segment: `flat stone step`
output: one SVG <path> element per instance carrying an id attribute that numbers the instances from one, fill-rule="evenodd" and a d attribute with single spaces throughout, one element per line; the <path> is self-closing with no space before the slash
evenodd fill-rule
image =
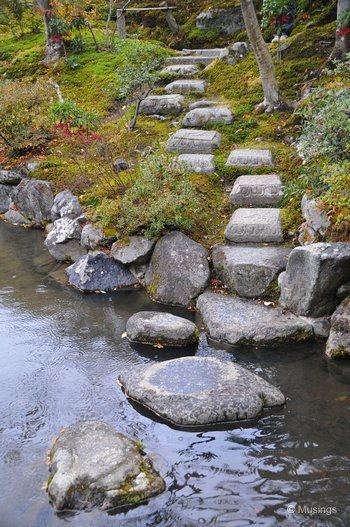
<path id="1" fill-rule="evenodd" d="M 283 186 L 280 177 L 274 173 L 270 175 L 246 175 L 238 177 L 233 187 L 230 197 L 231 202 L 233 205 L 250 206 L 248 205 L 260 206 L 277 205 L 280 201 L 283 195 Z"/>
<path id="2" fill-rule="evenodd" d="M 248 167 L 267 166 L 274 166 L 273 156 L 270 150 L 264 149 L 234 149 L 230 154 L 226 164 L 228 166 Z"/>
<path id="3" fill-rule="evenodd" d="M 284 313 L 282 308 L 267 307 L 255 301 L 206 292 L 198 298 L 197 305 L 210 338 L 220 343 L 226 343 L 232 345 L 269 345 L 286 341 L 296 341 L 307 340 L 313 336 L 312 325 L 307 321 L 290 313 Z"/>
<path id="4" fill-rule="evenodd" d="M 215 245 L 212 251 L 212 258 L 213 266 L 217 276 L 230 291 L 244 297 L 251 298 L 260 298 L 266 295 L 273 282 L 277 282 L 277 278 L 280 273 L 286 269 L 288 259 L 291 249 L 280 247 L 263 247 L 237 246 Z"/>
<path id="5" fill-rule="evenodd" d="M 228 48 L 211 48 L 209 49 L 183 49 L 181 53 L 182 55 L 187 56 L 203 56 L 215 58 L 221 58 L 219 59 L 226 57 L 229 53 L 229 52 Z"/>
<path id="6" fill-rule="evenodd" d="M 189 170 L 196 173 L 209 174 L 214 173 L 215 169 L 215 159 L 214 155 L 210 154 L 181 154 L 177 159 L 177 164 L 182 165 Z"/>
<path id="7" fill-rule="evenodd" d="M 165 86 L 165 90 L 169 93 L 188 93 L 190 92 L 205 93 L 207 83 L 203 80 L 181 79 L 182 80 L 177 80 Z"/>
<path id="8" fill-rule="evenodd" d="M 192 102 L 189 106 L 189 111 L 199 108 L 206 108 L 218 105 L 221 103 L 218 101 L 206 99 L 201 99 L 203 100 Z"/>
<path id="9" fill-rule="evenodd" d="M 229 125 L 233 123 L 234 118 L 232 113 L 229 108 L 222 106 L 211 106 L 213 107 L 201 108 L 196 108 L 188 112 L 185 116 L 183 120 L 183 126 L 188 127 L 199 127 L 211 123 L 220 123 Z"/>
<path id="10" fill-rule="evenodd" d="M 167 147 L 167 152 L 175 152 L 181 154 L 210 154 L 220 147 L 221 141 L 221 134 L 217 132 L 213 131 L 186 129 L 180 129 L 168 140 Z"/>
<path id="11" fill-rule="evenodd" d="M 166 65 L 190 64 L 196 64 L 204 66 L 210 65 L 209 64 L 215 59 L 211 56 L 197 55 L 191 55 L 189 56 L 180 56 L 168 57 L 166 60 Z"/>
<path id="12" fill-rule="evenodd" d="M 283 239 L 282 227 L 280 213 L 280 209 L 271 208 L 240 208 L 234 212 L 225 231 L 225 235 L 226 239 L 234 243 L 281 243 Z"/>
<path id="13" fill-rule="evenodd" d="M 179 64 L 177 65 L 173 65 L 167 66 L 160 71 L 161 75 L 170 75 L 175 77 L 182 76 L 192 76 L 198 74 L 200 70 L 199 66 L 194 64 Z"/>
<path id="14" fill-rule="evenodd" d="M 183 96 L 179 94 L 170 94 L 168 95 L 151 95 L 142 101 L 140 107 L 140 113 L 146 115 L 173 115 L 177 116 L 182 112 L 184 107 L 185 101 Z"/>

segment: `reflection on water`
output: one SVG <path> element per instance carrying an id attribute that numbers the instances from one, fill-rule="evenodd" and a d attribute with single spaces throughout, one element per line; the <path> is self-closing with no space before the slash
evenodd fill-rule
<path id="1" fill-rule="evenodd" d="M 221 356 L 227 360 L 235 360 L 279 386 L 288 397 L 288 404 L 284 410 L 264 417 L 255 424 L 236 429 L 192 432 L 175 430 L 143 413 L 128 403 L 115 381 L 119 372 L 134 365 L 167 358 L 167 351 L 135 349 L 121 338 L 127 318 L 137 310 L 157 308 L 140 291 L 91 296 L 84 296 L 58 283 L 50 275 L 59 268 L 44 252 L 41 232 L 14 228 L 0 224 L 0 497 L 1 527 L 56 527 L 68 524 L 74 527 L 142 527 L 159 525 L 164 527 L 221 526 L 327 526 L 350 525 L 350 481 L 349 386 L 350 368 L 344 363 L 325 364 L 322 359 L 322 344 L 302 345 L 274 350 L 226 350 L 209 348 L 203 336 L 196 354 Z M 113 516 L 98 511 L 58 517 L 49 505 L 42 486 L 48 475 L 44 457 L 52 439 L 61 428 L 81 419 L 103 419 L 146 445 L 167 484 L 167 491 L 143 506 Z M 292 506 L 302 507 L 295 513 L 287 513 Z M 329 516 L 328 507 L 336 507 Z"/>

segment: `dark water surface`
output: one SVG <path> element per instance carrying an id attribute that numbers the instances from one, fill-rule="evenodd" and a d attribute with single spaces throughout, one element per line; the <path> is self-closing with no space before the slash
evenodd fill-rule
<path id="1" fill-rule="evenodd" d="M 160 526 L 164 527 L 278 525 L 333 526 L 350 525 L 350 432 L 349 428 L 350 370 L 342 363 L 328 367 L 322 360 L 323 344 L 308 344 L 273 350 L 226 350 L 210 348 L 203 336 L 197 353 L 220 355 L 229 360 L 235 360 L 279 386 L 289 399 L 285 410 L 264 417 L 250 427 L 225 430 L 192 432 L 175 430 L 137 411 L 126 399 L 115 381 L 120 370 L 153 360 L 166 360 L 166 352 L 161 350 L 143 352 L 133 350 L 121 337 L 128 317 L 136 311 L 155 307 L 141 291 L 84 296 L 56 282 L 49 274 L 58 266 L 48 258 L 43 248 L 41 232 L 0 225 L 0 527 L 54 527 Z M 52 438 L 64 427 L 80 419 L 102 419 L 142 442 L 153 457 L 167 485 L 166 492 L 143 506 L 113 515 L 95 511 L 73 515 L 57 516 L 49 504 L 43 485 L 48 475 L 45 457 Z M 295 505 L 298 512 L 288 512 Z"/>

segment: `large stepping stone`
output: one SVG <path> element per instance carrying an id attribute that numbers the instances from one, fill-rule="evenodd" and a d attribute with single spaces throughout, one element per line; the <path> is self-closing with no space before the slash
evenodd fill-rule
<path id="1" fill-rule="evenodd" d="M 210 154 L 181 154 L 177 159 L 177 164 L 186 168 L 186 169 L 196 173 L 209 174 L 214 173 L 215 169 L 215 159 L 214 155 Z"/>
<path id="2" fill-rule="evenodd" d="M 134 505 L 164 491 L 165 487 L 164 481 L 154 469 L 151 461 L 142 453 L 139 443 L 116 431 L 111 425 L 98 421 L 81 421 L 62 430 L 49 454 L 49 464 L 50 476 L 47 486 L 47 492 L 54 507 L 58 510 L 76 510 L 89 509 L 96 507 L 106 510 L 121 506 Z"/>
<path id="3" fill-rule="evenodd" d="M 232 113 L 229 108 L 220 106 L 212 106 L 214 107 L 202 108 L 197 108 L 190 111 L 186 114 L 184 118 L 182 123 L 184 127 L 199 127 L 204 125 L 213 123 L 214 124 L 220 123 L 225 124 L 232 124 L 234 119 Z"/>
<path id="4" fill-rule="evenodd" d="M 184 105 L 184 97 L 179 94 L 172 94 L 170 95 L 152 95 L 148 97 L 141 102 L 140 109 L 140 113 L 146 115 L 173 115 L 177 116 L 182 112 Z"/>
<path id="5" fill-rule="evenodd" d="M 230 154 L 226 164 L 227 166 L 246 167 L 270 166 L 274 166 L 273 157 L 271 151 L 264 149 L 234 149 Z"/>
<path id="6" fill-rule="evenodd" d="M 191 55 L 189 56 L 180 56 L 168 57 L 166 60 L 166 65 L 177 65 L 181 64 L 200 65 L 206 66 L 210 64 L 214 59 L 212 56 L 196 55 Z"/>
<path id="7" fill-rule="evenodd" d="M 280 201 L 283 195 L 283 186 L 279 176 L 275 174 L 269 175 L 247 175 L 238 177 L 233 187 L 230 197 L 231 203 L 234 205 L 247 206 L 251 205 L 256 206 L 260 206 L 277 205 Z"/>
<path id="8" fill-rule="evenodd" d="M 229 53 L 229 49 L 227 48 L 208 48 L 206 49 L 183 49 L 181 53 L 182 55 L 187 56 L 203 56 L 215 58 L 221 58 L 219 59 L 226 57 Z"/>
<path id="9" fill-rule="evenodd" d="M 194 323 L 186 319 L 173 315 L 169 313 L 145 311 L 134 314 L 127 322 L 126 329 L 127 337 L 131 342 L 154 345 L 158 344 L 171 347 L 185 347 L 197 343 L 199 338 L 199 331 Z"/>
<path id="10" fill-rule="evenodd" d="M 280 209 L 268 208 L 241 208 L 234 212 L 226 228 L 225 233 L 226 239 L 234 243 L 281 243 L 283 240 L 283 234 L 280 213 Z"/>
<path id="11" fill-rule="evenodd" d="M 177 80 L 165 86 L 165 90 L 169 93 L 187 93 L 191 92 L 204 93 L 206 89 L 206 81 L 202 80 L 183 79 L 181 80 Z"/>
<path id="12" fill-rule="evenodd" d="M 180 129 L 172 136 L 170 138 L 167 143 L 167 151 L 182 154 L 194 153 L 199 154 L 210 154 L 220 147 L 221 141 L 221 134 L 217 132 L 212 131 L 189 129 Z"/>
<path id="13" fill-rule="evenodd" d="M 186 357 L 178 359 L 147 365 L 137 366 L 119 375 L 119 381 L 125 390 L 127 396 L 136 401 L 164 419 L 175 425 L 186 426 L 210 425 L 221 423 L 255 418 L 261 414 L 265 408 L 281 406 L 285 403 L 285 397 L 280 391 L 263 379 L 236 364 L 220 360 L 213 357 Z"/>
<path id="14" fill-rule="evenodd" d="M 161 75 L 168 75 L 176 77 L 181 76 L 192 76 L 198 74 L 200 70 L 199 65 L 193 64 L 176 64 L 178 65 L 173 65 L 167 66 L 160 71 Z"/>
<path id="15" fill-rule="evenodd" d="M 313 335 L 312 325 L 307 321 L 290 313 L 284 313 L 282 308 L 267 307 L 254 301 L 207 292 L 198 297 L 197 306 L 202 317 L 209 336 L 215 341 L 232 345 L 266 345 L 275 344 L 287 341 L 300 341 L 310 339 Z"/>
<path id="16" fill-rule="evenodd" d="M 217 277 L 227 286 L 229 290 L 243 297 L 252 298 L 260 298 L 267 294 L 273 283 L 281 272 L 285 270 L 291 249 L 287 249 L 282 247 L 257 247 L 217 245 L 213 247 L 212 256 L 212 261 Z"/>

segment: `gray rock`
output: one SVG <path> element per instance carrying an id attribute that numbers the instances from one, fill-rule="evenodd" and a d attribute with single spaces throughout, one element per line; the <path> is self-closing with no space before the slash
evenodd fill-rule
<path id="1" fill-rule="evenodd" d="M 219 104 L 219 102 L 217 101 L 202 99 L 203 100 L 193 102 L 189 105 L 189 109 L 190 111 L 198 108 L 206 108 L 214 106 Z"/>
<path id="2" fill-rule="evenodd" d="M 199 14 L 196 19 L 196 27 L 199 29 L 208 31 L 213 30 L 217 30 L 231 36 L 244 28 L 244 24 L 242 12 L 240 6 L 235 6 L 233 7 L 220 9 L 212 8 Z"/>
<path id="3" fill-rule="evenodd" d="M 221 59 L 226 57 L 229 53 L 229 49 L 227 48 L 204 48 L 202 49 L 183 49 L 181 53 L 182 55 L 187 56 L 199 55 L 200 56 L 212 57 L 213 59 L 217 58 Z"/>
<path id="4" fill-rule="evenodd" d="M 53 227 L 48 234 L 44 242 L 52 257 L 59 261 L 76 261 L 86 255 L 86 250 L 80 243 L 82 229 L 78 219 L 71 219 L 68 217 L 64 217 L 54 221 Z"/>
<path id="5" fill-rule="evenodd" d="M 86 292 L 113 291 L 124 288 L 134 287 L 139 283 L 135 276 L 124 266 L 102 252 L 89 254 L 81 258 L 67 269 L 67 273 L 70 284 L 81 291 Z"/>
<path id="6" fill-rule="evenodd" d="M 201 130 L 184 129 L 180 129 L 168 140 L 167 147 L 167 151 L 172 152 L 176 152 L 180 154 L 190 154 L 199 153 L 210 154 L 220 147 L 221 141 L 221 136 L 218 132 Z"/>
<path id="7" fill-rule="evenodd" d="M 230 197 L 232 205 L 248 206 L 252 205 L 257 206 L 277 205 L 280 201 L 283 195 L 283 186 L 279 176 L 275 174 L 270 175 L 245 175 L 237 178 L 234 185 Z"/>
<path id="8" fill-rule="evenodd" d="M 17 185 L 21 182 L 22 178 L 20 174 L 18 172 L 6 170 L 0 170 L 0 185 L 6 185 L 13 186 Z"/>
<path id="9" fill-rule="evenodd" d="M 176 77 L 181 76 L 187 77 L 188 76 L 192 76 L 198 74 L 200 70 L 199 66 L 194 64 L 179 64 L 175 65 L 171 65 L 167 66 L 161 70 L 161 74 L 164 75 L 168 75 Z"/>
<path id="10" fill-rule="evenodd" d="M 259 149 L 234 149 L 230 154 L 226 164 L 228 166 L 247 167 L 270 166 L 274 167 L 274 163 L 272 155 L 269 150 Z"/>
<path id="11" fill-rule="evenodd" d="M 213 424 L 254 418 L 260 415 L 264 408 L 284 405 L 285 401 L 283 394 L 276 388 L 263 379 L 236 364 L 220 360 L 213 357 L 185 357 L 178 359 L 147 365 L 137 366 L 119 376 L 119 380 L 129 397 L 151 410 L 164 419 L 176 425 L 188 426 L 209 425 Z"/>
<path id="12" fill-rule="evenodd" d="M 207 124 L 219 123 L 226 124 L 232 124 L 234 119 L 232 113 L 229 108 L 221 106 L 213 106 L 206 108 L 200 108 L 194 109 L 188 112 L 185 116 L 182 123 L 184 127 L 198 127 L 203 126 Z"/>
<path id="13" fill-rule="evenodd" d="M 131 168 L 131 164 L 126 160 L 121 158 L 122 159 L 118 159 L 113 162 L 113 168 L 116 173 L 119 173 L 127 170 Z"/>
<path id="14" fill-rule="evenodd" d="M 288 257 L 292 250 L 279 247 L 249 247 L 217 245 L 213 247 L 212 258 L 213 266 L 217 276 L 228 288 L 232 292 L 236 293 L 240 296 L 250 298 L 259 298 L 266 295 L 279 274 L 286 268 Z"/>
<path id="15" fill-rule="evenodd" d="M 303 319 L 290 313 L 284 313 L 281 308 L 266 307 L 258 302 L 208 292 L 203 294 L 198 298 L 197 305 L 210 337 L 215 341 L 232 345 L 266 345 L 275 344 L 287 341 L 301 341 L 313 337 L 313 330 L 311 325 Z"/>
<path id="16" fill-rule="evenodd" d="M 28 172 L 28 173 L 32 173 L 36 171 L 39 167 L 40 165 L 40 161 L 35 159 L 31 159 L 26 162 L 26 168 Z"/>
<path id="17" fill-rule="evenodd" d="M 102 231 L 96 228 L 91 224 L 86 224 L 83 228 L 81 232 L 81 245 L 87 249 L 95 250 L 101 243 L 104 239 L 104 235 Z"/>
<path id="18" fill-rule="evenodd" d="M 177 80 L 165 86 L 165 90 L 169 93 L 187 93 L 191 92 L 204 93 L 206 89 L 206 82 L 203 80 L 184 79 L 182 80 Z"/>
<path id="19" fill-rule="evenodd" d="M 196 173 L 210 174 L 214 173 L 215 169 L 215 159 L 214 155 L 210 154 L 183 154 L 177 157 L 176 163 L 180 166 L 184 166 L 186 169 Z"/>
<path id="20" fill-rule="evenodd" d="M 156 239 L 149 239 L 145 237 L 140 236 L 129 237 L 126 243 L 115 242 L 111 249 L 111 256 L 117 261 L 125 265 L 146 263 L 150 257 L 156 242 Z"/>
<path id="21" fill-rule="evenodd" d="M 155 471 L 150 460 L 142 455 L 139 445 L 131 439 L 115 430 L 111 425 L 96 421 L 81 421 L 63 430 L 53 446 L 49 455 L 49 464 L 50 476 L 47 487 L 47 491 L 52 503 L 57 510 L 78 510 L 99 507 L 104 511 L 118 506 L 135 504 L 159 493 L 165 489 L 164 481 Z"/>
<path id="22" fill-rule="evenodd" d="M 179 347 L 184 347 L 197 343 L 199 338 L 199 331 L 194 323 L 186 319 L 167 313 L 146 311 L 134 314 L 127 322 L 126 329 L 128 339 L 132 342 L 155 345 L 153 344 L 159 344 L 164 346 Z"/>
<path id="23" fill-rule="evenodd" d="M 336 296 L 341 299 L 343 299 L 350 295 L 350 283 L 345 284 L 341 285 L 337 291 Z"/>
<path id="24" fill-rule="evenodd" d="M 12 199 L 11 198 L 11 187 L 10 187 L 6 185 L 0 184 L 0 214 L 3 214 L 9 210 Z"/>
<path id="25" fill-rule="evenodd" d="M 307 317 L 299 317 L 304 319 L 307 323 L 311 324 L 311 325 L 313 329 L 314 336 L 321 339 L 327 339 L 329 336 L 331 325 L 331 318 L 329 317 L 321 317 L 317 318 Z"/>
<path id="26" fill-rule="evenodd" d="M 180 232 L 175 231 L 164 236 L 157 243 L 145 276 L 145 282 L 148 292 L 154 300 L 166 304 L 181 305 L 186 306 L 206 288 L 209 282 L 210 274 L 208 259 L 209 252 L 202 246 Z"/>
<path id="27" fill-rule="evenodd" d="M 343 243 L 318 243 L 303 247 L 297 247 L 291 252 L 282 286 L 280 301 L 281 305 L 300 315 L 315 317 L 331 315 L 339 303 L 337 292 L 340 286 L 350 281 L 350 243 Z"/>
<path id="28" fill-rule="evenodd" d="M 333 359 L 349 357 L 350 353 L 350 297 L 347 297 L 341 304 L 334 313 L 331 319 L 331 329 L 325 352 L 327 357 Z"/>
<path id="29" fill-rule="evenodd" d="M 166 65 L 198 65 L 205 66 L 210 64 L 214 59 L 212 56 L 194 55 L 190 55 L 192 56 L 178 56 L 168 57 L 166 60 Z"/>
<path id="30" fill-rule="evenodd" d="M 250 52 L 251 48 L 250 44 L 246 42 L 236 42 L 230 46 L 229 50 L 232 54 L 236 60 L 241 60 Z"/>
<path id="31" fill-rule="evenodd" d="M 13 202 L 22 215 L 38 224 L 42 224 L 51 220 L 51 211 L 53 204 L 53 195 L 50 184 L 47 181 L 23 179 L 13 193 Z"/>
<path id="32" fill-rule="evenodd" d="M 7 222 L 12 224 L 15 225 L 21 225 L 23 226 L 28 225 L 32 225 L 32 222 L 26 218 L 20 213 L 16 210 L 10 209 L 5 213 L 4 218 Z"/>
<path id="33" fill-rule="evenodd" d="M 69 190 L 64 190 L 55 196 L 51 212 L 52 221 L 58 220 L 60 218 L 67 218 L 74 219 L 78 217 L 82 214 L 82 210 L 81 206 L 77 197 L 72 194 Z"/>
<path id="34" fill-rule="evenodd" d="M 280 213 L 280 209 L 258 208 L 241 208 L 234 212 L 225 231 L 225 236 L 227 240 L 236 243 L 280 243 L 283 241 L 283 237 Z"/>
<path id="35" fill-rule="evenodd" d="M 152 95 L 148 97 L 141 102 L 140 109 L 140 113 L 146 115 L 152 115 L 156 114 L 164 116 L 165 115 L 173 115 L 177 116 L 182 112 L 184 105 L 184 99 L 182 95 L 176 94 L 169 95 Z"/>
<path id="36" fill-rule="evenodd" d="M 323 239 L 331 223 L 325 211 L 320 208 L 320 206 L 315 199 L 309 199 L 305 193 L 301 202 L 302 213 L 305 220 L 305 223 L 301 226 L 298 240 L 303 245 L 309 245 L 320 239 Z"/>

